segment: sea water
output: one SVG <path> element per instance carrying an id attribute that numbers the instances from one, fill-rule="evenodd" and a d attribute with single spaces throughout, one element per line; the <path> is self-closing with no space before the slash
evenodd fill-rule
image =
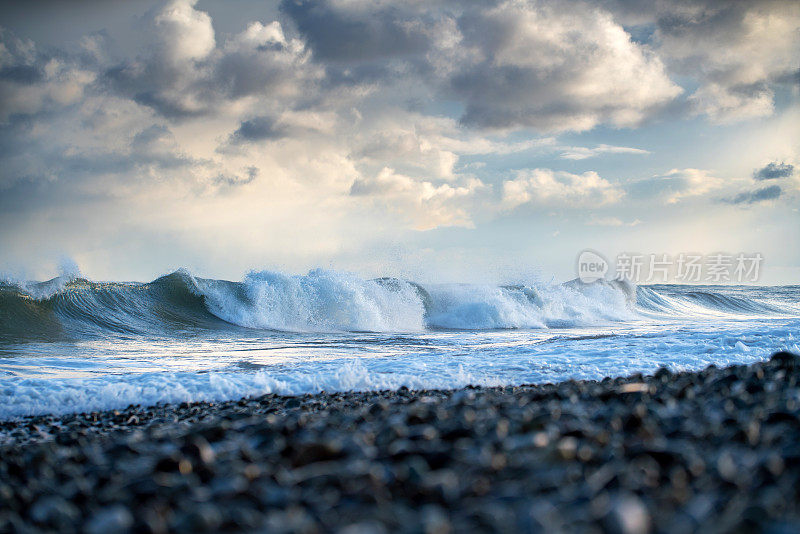
<path id="1" fill-rule="evenodd" d="M 40 414 L 59 414 L 171 402 L 234 399 L 271 393 L 292 394 L 355 390 L 455 388 L 470 385 L 515 385 L 622 376 L 636 372 L 651 373 L 663 365 L 675 372 L 765 360 L 776 350 L 800 351 L 800 285 L 779 287 L 670 285 L 636 287 L 620 282 L 511 285 L 477 284 L 423 284 L 395 278 L 364 279 L 349 273 L 317 269 L 301 276 L 269 271 L 252 272 L 239 282 L 199 278 L 181 270 L 148 283 L 104 283 L 63 276 L 46 282 L 0 282 L 0 420 Z"/>

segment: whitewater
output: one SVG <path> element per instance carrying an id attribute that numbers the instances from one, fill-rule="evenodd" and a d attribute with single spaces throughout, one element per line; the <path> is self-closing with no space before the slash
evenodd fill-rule
<path id="1" fill-rule="evenodd" d="M 66 275 L 46 282 L 0 281 L 0 420 L 32 415 L 83 412 L 169 402 L 226 400 L 272 393 L 292 395 L 351 390 L 458 388 L 468 385 L 517 385 L 651 373 L 662 366 L 676 371 L 759 361 L 778 350 L 800 351 L 800 286 L 735 286 L 659 285 L 638 287 L 619 281 L 514 284 L 424 284 L 392 277 L 367 279 L 343 272 L 316 269 L 302 276 L 270 271 L 251 272 L 240 282 L 200 278 L 182 269 L 148 283 L 96 282 Z"/>

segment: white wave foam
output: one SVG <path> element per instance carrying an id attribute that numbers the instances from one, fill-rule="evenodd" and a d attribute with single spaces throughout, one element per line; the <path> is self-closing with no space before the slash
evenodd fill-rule
<path id="1" fill-rule="evenodd" d="M 424 308 L 422 300 L 412 285 L 401 281 L 389 285 L 373 280 L 363 280 L 352 274 L 318 269 L 303 276 L 293 276 L 267 271 L 249 273 L 243 283 L 243 295 L 234 294 L 228 286 L 212 285 L 205 289 L 209 310 L 222 319 L 245 327 L 288 331 L 386 331 L 409 332 L 424 330 Z"/>
<path id="2" fill-rule="evenodd" d="M 550 292 L 544 294 L 544 308 L 548 326 L 584 326 L 631 320 L 639 318 L 627 293 L 616 286 L 596 284 L 586 284 L 576 287 L 571 287 L 563 285 L 552 287 Z"/>
<path id="3" fill-rule="evenodd" d="M 95 378 L 37 379 L 12 377 L 4 380 L 0 390 L 0 421 L 29 416 L 48 414 L 58 415 L 124 408 L 133 404 L 150 406 L 160 403 L 173 403 L 203 401 L 219 401 L 271 394 L 294 395 L 323 392 L 395 390 L 403 386 L 413 389 L 444 389 L 475 385 L 494 386 L 503 384 L 503 379 L 484 376 L 473 376 L 460 366 L 450 372 L 439 373 L 435 376 L 422 376 L 410 373 L 382 372 L 368 369 L 359 359 L 346 362 L 330 373 L 296 372 L 290 375 L 274 374 L 264 371 L 253 373 L 229 373 L 225 372 L 203 373 L 145 373 L 129 375 L 113 375 Z"/>
<path id="4" fill-rule="evenodd" d="M 459 285 L 439 285 L 429 289 L 433 305 L 427 324 L 432 327 L 459 329 L 530 329 L 554 327 L 586 326 L 636 318 L 634 314 L 628 307 L 624 293 L 609 286 L 593 285 L 577 288 L 562 286 L 541 286 L 537 287 L 517 286 Z"/>
<path id="5" fill-rule="evenodd" d="M 467 285 L 440 285 L 429 289 L 433 305 L 428 320 L 429 327 L 459 329 L 540 328 L 545 327 L 543 310 L 528 298 L 522 291 L 493 286 Z"/>
<path id="6" fill-rule="evenodd" d="M 377 356 L 303 360 L 286 365 L 270 365 L 256 372 L 222 370 L 210 372 L 183 371 L 130 373 L 85 377 L 56 376 L 31 378 L 8 376 L 0 380 L 0 421 L 35 415 L 79 413 L 124 408 L 132 404 L 147 406 L 163 403 L 235 400 L 244 397 L 269 394 L 298 395 L 323 392 L 395 390 L 405 385 L 411 389 L 454 389 L 469 385 L 494 386 L 555 382 L 571 379 L 600 379 L 639 372 L 652 373 L 662 364 L 674 371 L 699 370 L 713 363 L 720 366 L 749 363 L 765 359 L 775 350 L 800 351 L 795 334 L 796 322 L 788 325 L 764 328 L 756 331 L 736 330 L 721 333 L 713 329 L 684 332 L 671 330 L 640 336 L 644 331 L 634 331 L 626 335 L 553 336 L 549 342 L 525 342 L 517 336 L 538 336 L 542 334 L 515 332 L 476 334 L 436 334 L 440 343 L 434 353 L 422 352 Z M 458 352 L 446 350 L 453 335 L 458 336 Z"/>
<path id="7" fill-rule="evenodd" d="M 594 285 L 583 287 L 545 286 L 540 287 L 442 284 L 425 288 L 398 279 L 364 280 L 352 274 L 318 269 L 303 276 L 292 276 L 270 271 L 255 272 L 248 275 L 240 286 L 210 282 L 201 285 L 209 310 L 226 321 L 245 327 L 300 332 L 344 331 L 405 332 L 421 331 L 427 327 L 453 329 L 501 329 L 540 328 L 598 324 L 634 318 L 623 292 L 610 286 Z"/>
<path id="8" fill-rule="evenodd" d="M 77 264 L 70 258 L 65 257 L 60 260 L 58 268 L 58 276 L 46 281 L 41 282 L 29 280 L 20 274 L 5 273 L 0 273 L 0 285 L 5 285 L 17 288 L 31 298 L 35 300 L 46 300 L 63 291 L 66 286 L 73 281 L 81 279 L 81 272 Z"/>

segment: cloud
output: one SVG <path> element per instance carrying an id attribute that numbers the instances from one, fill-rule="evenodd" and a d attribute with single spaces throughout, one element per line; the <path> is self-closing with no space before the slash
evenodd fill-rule
<path id="1" fill-rule="evenodd" d="M 459 46 L 465 51 L 450 76 L 450 88 L 466 107 L 462 121 L 468 125 L 503 128 L 527 126 L 549 131 L 587 130 L 603 122 L 619 126 L 635 126 L 680 94 L 682 90 L 670 80 L 661 61 L 647 49 L 636 44 L 619 24 L 607 13 L 586 5 L 567 3 L 538 3 L 506 2 L 497 6 L 464 15 L 458 22 L 463 38 Z"/>
<path id="2" fill-rule="evenodd" d="M 457 120 L 445 117 L 433 117 L 403 110 L 388 110 L 381 113 L 379 119 L 368 124 L 364 122 L 359 124 L 352 141 L 354 148 L 350 155 L 364 174 L 376 174 L 387 166 L 402 174 L 436 180 L 455 181 L 472 171 L 485 168 L 485 162 L 477 161 L 463 162 L 461 157 L 499 156 L 528 151 L 549 151 L 553 149 L 554 139 L 549 137 L 512 140 L 505 136 L 487 135 L 462 127 Z"/>
<path id="3" fill-rule="evenodd" d="M 626 184 L 626 189 L 632 198 L 657 198 L 662 200 L 667 204 L 675 204 L 691 198 L 702 197 L 723 187 L 725 181 L 713 175 L 711 171 L 692 168 L 673 169 L 664 174 L 658 175 Z"/>
<path id="4" fill-rule="evenodd" d="M 403 112 L 400 116 L 393 119 L 385 126 L 384 131 L 395 131 L 413 135 L 421 148 L 434 147 L 460 155 L 507 155 L 530 150 L 552 150 L 556 142 L 554 137 L 526 137 L 520 140 L 512 140 L 506 135 L 502 134 L 496 135 L 492 132 L 478 131 L 464 128 L 458 121 L 448 117 L 436 116 L 427 116 L 419 113 L 409 112 Z M 407 123 L 413 123 L 413 128 L 409 130 Z"/>
<path id="5" fill-rule="evenodd" d="M 369 140 L 353 154 L 363 163 L 381 167 L 388 164 L 404 172 L 417 173 L 421 172 L 437 178 L 446 179 L 454 179 L 454 167 L 458 160 L 458 156 L 454 152 L 442 148 L 440 144 L 432 142 L 428 137 L 415 131 L 404 130 L 400 128 L 394 128 L 390 130 L 385 130 L 369 135 Z"/>
<path id="6" fill-rule="evenodd" d="M 223 185 L 232 187 L 245 185 L 254 181 L 259 176 L 259 168 L 252 166 L 245 169 L 244 170 L 243 176 L 237 175 L 233 175 L 219 174 L 215 177 L 214 182 L 219 185 Z"/>
<path id="7" fill-rule="evenodd" d="M 350 189 L 350 196 L 370 198 L 375 204 L 400 215 L 411 222 L 416 229 L 425 230 L 445 226 L 455 226 L 472 227 L 473 223 L 467 205 L 472 198 L 486 186 L 476 178 L 465 179 L 461 184 L 442 183 L 438 184 L 425 180 L 419 180 L 397 173 L 388 167 L 381 170 L 377 175 L 356 179 Z"/>
<path id="8" fill-rule="evenodd" d="M 654 204 L 684 203 L 720 209 L 719 199 L 726 195 L 744 206 L 771 194 L 755 191 L 743 195 L 711 171 L 690 168 L 713 156 L 703 147 L 678 155 L 698 159 L 656 176 L 623 184 L 608 161 L 595 173 L 580 161 L 611 154 L 647 155 L 647 150 L 598 142 L 632 144 L 639 132 L 612 132 L 688 108 L 719 122 L 786 109 L 785 88 L 796 83 L 797 62 L 787 43 L 795 42 L 793 7 L 786 4 L 662 2 L 615 7 L 619 3 L 549 0 L 400 2 L 353 0 L 284 1 L 271 19 L 256 20 L 240 11 L 211 20 L 216 8 L 185 0 L 160 4 L 142 16 L 134 31 L 115 33 L 128 18 L 114 19 L 107 29 L 60 45 L 58 22 L 36 14 L 54 33 L 45 47 L 0 31 L 0 193 L 3 251 L 13 239 L 22 255 L 31 248 L 15 235 L 57 240 L 45 228 L 54 222 L 96 251 L 120 242 L 118 228 L 127 227 L 132 235 L 161 235 L 167 227 L 179 235 L 167 244 L 189 243 L 206 253 L 227 246 L 256 251 L 272 262 L 275 250 L 335 253 L 348 247 L 417 229 L 484 224 L 501 213 L 525 206 L 524 216 L 557 211 L 586 224 L 617 226 L 636 223 L 621 215 L 589 217 L 594 206 L 614 205 L 629 199 L 663 215 L 674 212 Z M 671 126 L 662 133 L 648 128 L 639 139 L 668 151 L 648 159 L 647 169 L 673 157 L 675 129 Z M 754 178 L 772 180 L 785 164 L 776 162 L 756 171 Z M 781 183 L 780 199 L 796 194 L 796 172 Z M 762 141 L 767 150 L 792 162 L 790 149 Z M 711 131 L 702 118 L 692 139 L 699 140 Z M 278 237 L 264 237 L 263 228 L 288 228 Z M 560 158 L 570 172 L 546 169 Z M 590 136 L 561 135 L 596 128 Z M 682 48 L 679 37 L 683 34 L 692 46 Z M 678 81 L 692 93 L 683 97 Z M 637 172 L 626 166 L 619 177 Z M 758 51 L 756 35 L 767 51 Z"/>
<path id="9" fill-rule="evenodd" d="M 688 100 L 695 113 L 706 115 L 713 120 L 722 123 L 770 115 L 775 107 L 775 87 L 797 85 L 797 66 L 800 61 L 800 49 L 797 45 L 800 26 L 800 4 L 790 0 L 736 0 L 721 2 L 714 0 L 694 0 L 645 2 L 607 1 L 606 6 L 624 23 L 652 28 L 652 46 L 672 72 L 695 80 L 698 87 Z"/>
<path id="10" fill-rule="evenodd" d="M 564 159 L 575 160 L 581 160 L 596 157 L 602 154 L 625 154 L 646 155 L 651 153 L 646 150 L 629 147 L 613 146 L 604 144 L 600 144 L 593 148 L 583 147 L 565 147 L 560 157 Z"/>
<path id="11" fill-rule="evenodd" d="M 481 128 L 536 128 L 543 131 L 583 131 L 600 124 L 632 127 L 672 106 L 671 113 L 679 112 L 687 106 L 695 113 L 722 123 L 769 115 L 774 112 L 776 89 L 798 83 L 800 5 L 789 0 L 728 1 L 698 0 L 639 2 L 608 0 L 597 2 L 513 1 L 476 3 L 440 2 L 391 4 L 385 2 L 284 0 L 282 7 L 313 51 L 315 60 L 327 67 L 329 83 L 375 84 L 413 77 L 442 96 L 459 101 L 464 107 L 463 124 Z M 694 89 L 685 102 L 676 100 L 683 90 L 672 80 L 679 77 Z"/>
<path id="12" fill-rule="evenodd" d="M 168 62 L 176 65 L 180 65 L 188 61 L 198 61 L 208 56 L 215 47 L 215 36 L 211 18 L 206 12 L 198 11 L 194 7 L 198 0 L 174 0 L 163 8 L 161 12 L 156 15 L 154 22 L 159 42 L 157 53 Z"/>
<path id="13" fill-rule="evenodd" d="M 65 107 L 79 103 L 84 97 L 86 89 L 95 81 L 95 74 L 90 70 L 56 55 L 40 53 L 32 41 L 18 38 L 7 30 L 0 28 L 0 123 L 9 121 L 13 117 L 27 116 L 45 112 L 52 112 Z"/>
<path id="14" fill-rule="evenodd" d="M 741 86 L 728 86 L 716 83 L 708 83 L 697 90 L 689 98 L 689 102 L 693 104 L 697 112 L 705 114 L 715 121 L 721 123 L 730 123 L 752 118 L 767 116 L 772 114 L 774 107 L 774 92 L 764 83 Z"/>
<path id="15" fill-rule="evenodd" d="M 421 20 L 416 13 L 404 11 L 401 5 L 393 6 L 378 2 L 372 6 L 363 2 L 329 2 L 325 0 L 283 0 L 281 10 L 291 18 L 313 51 L 314 57 L 321 61 L 343 62 L 347 63 L 420 56 L 431 48 L 433 40 L 429 27 L 430 20 Z"/>
<path id="16" fill-rule="evenodd" d="M 580 2 L 425 3 L 384 4 L 383 2 L 284 1 L 282 7 L 312 50 L 314 59 L 327 67 L 329 82 L 358 85 L 395 82 L 411 78 L 420 80 L 419 86 L 463 105 L 462 124 L 480 128 L 510 128 L 533 127 L 543 131 L 586 130 L 602 123 L 633 127 L 656 112 L 682 92 L 680 88 L 670 80 L 660 60 L 651 51 L 631 41 L 629 34 L 606 12 Z"/>
<path id="17" fill-rule="evenodd" d="M 165 166 L 169 166 L 175 162 L 187 162 L 191 158 L 179 156 L 181 149 L 172 132 L 167 126 L 160 124 L 155 124 L 138 132 L 132 137 L 130 147 L 130 152 L 140 160 L 156 161 L 160 162 Z"/>
<path id="18" fill-rule="evenodd" d="M 503 181 L 502 206 L 507 209 L 512 209 L 524 204 L 540 204 L 570 206 L 592 206 L 612 204 L 620 200 L 624 195 L 622 189 L 599 176 L 596 172 L 591 171 L 580 174 L 575 174 L 547 169 L 518 170 L 515 179 Z"/>
<path id="19" fill-rule="evenodd" d="M 281 25 L 277 20 L 265 25 L 257 21 L 249 24 L 245 31 L 237 35 L 215 53 L 211 76 L 206 81 L 213 90 L 227 98 L 237 99 L 250 95 L 262 95 L 278 101 L 283 100 L 290 102 L 292 98 L 299 96 L 308 97 L 315 89 L 315 83 L 323 73 L 309 62 L 309 55 L 303 42 L 297 39 L 287 39 L 284 35 Z"/>
<path id="20" fill-rule="evenodd" d="M 795 169 L 793 165 L 784 163 L 771 162 L 764 167 L 756 170 L 753 174 L 753 178 L 756 180 L 767 180 L 791 177 Z"/>
<path id="21" fill-rule="evenodd" d="M 287 131 L 285 127 L 281 125 L 272 117 L 263 116 L 261 117 L 255 117 L 241 122 L 240 127 L 231 135 L 231 141 L 235 143 L 241 142 L 256 141 L 280 139 L 286 135 Z"/>
<path id="22" fill-rule="evenodd" d="M 783 192 L 781 187 L 777 185 L 773 185 L 754 190 L 749 192 L 744 192 L 724 201 L 733 204 L 752 204 L 764 201 L 779 199 Z"/>
<path id="23" fill-rule="evenodd" d="M 314 61 L 325 68 L 324 84 L 328 90 L 362 93 L 397 91 L 397 97 L 411 101 L 428 98 L 427 94 L 435 90 L 439 82 L 438 67 L 447 60 L 441 52 L 450 49 L 459 37 L 451 7 L 457 11 L 463 8 L 447 1 L 427 3 L 415 2 L 354 2 L 335 0 L 283 0 L 280 10 L 289 18 L 312 53 Z M 418 94 L 411 95 L 397 88 L 406 85 Z"/>
<path id="24" fill-rule="evenodd" d="M 364 106 L 397 98 L 410 102 L 449 101 L 461 107 L 461 124 L 480 129 L 534 128 L 544 132 L 583 131 L 605 123 L 628 128 L 674 108 L 682 90 L 671 78 L 678 75 L 696 88 L 685 104 L 720 123 L 773 113 L 777 88 L 796 84 L 800 53 L 796 43 L 800 12 L 796 3 L 773 0 L 759 2 L 692 0 L 635 5 L 623 0 L 598 3 L 541 1 L 395 3 L 330 0 L 285 0 L 280 4 L 281 21 L 250 21 L 241 33 L 217 35 L 210 14 L 198 8 L 196 0 L 175 0 L 150 13 L 141 31 L 143 43 L 140 52 L 110 63 L 99 33 L 83 38 L 81 55 L 44 57 L 30 43 L 5 37 L 0 60 L 0 119 L 13 113 L 36 113 L 50 106 L 80 103 L 87 88 L 108 91 L 134 101 L 173 121 L 221 114 L 261 99 L 260 116 L 313 107 Z M 571 151 L 564 156 L 576 160 L 603 152 Z M 633 39 L 630 32 L 649 35 L 647 39 Z"/>
<path id="25" fill-rule="evenodd" d="M 309 55 L 300 39 L 287 39 L 278 20 L 265 25 L 257 21 L 249 23 L 245 30 L 220 44 L 216 41 L 211 19 L 207 13 L 195 9 L 195 0 L 176 0 L 157 14 L 150 29 L 155 46 L 148 54 L 110 66 L 103 74 L 103 81 L 110 89 L 152 109 L 166 118 L 179 119 L 220 113 L 242 99 L 251 96 L 268 96 L 273 108 L 284 108 L 303 92 L 307 97 L 321 71 L 309 63 Z"/>
<path id="26" fill-rule="evenodd" d="M 617 217 L 610 216 L 600 217 L 593 216 L 585 223 L 590 226 L 607 226 L 611 227 L 632 226 L 640 225 L 642 221 L 638 219 L 629 222 L 625 222 Z"/>

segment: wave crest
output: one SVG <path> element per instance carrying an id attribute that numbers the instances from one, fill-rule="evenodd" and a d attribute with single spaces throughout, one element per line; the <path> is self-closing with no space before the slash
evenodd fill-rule
<path id="1" fill-rule="evenodd" d="M 656 318 L 678 318 L 800 316 L 800 306 L 791 302 L 777 302 L 736 293 L 735 288 L 692 288 L 685 286 L 637 287 L 617 281 L 588 284 L 572 281 L 558 285 L 531 285 L 421 284 L 396 278 L 363 279 L 351 273 L 317 269 L 305 275 L 289 275 L 272 271 L 252 271 L 240 282 L 198 278 L 181 269 L 148 283 L 105 283 L 66 277 L 36 283 L 0 283 L 0 341 L 76 339 L 112 333 L 123 335 L 144 334 L 170 336 L 181 330 L 242 328 L 303 332 L 363 331 L 382 332 L 415 332 L 430 329 L 531 329 L 582 326 Z"/>
<path id="2" fill-rule="evenodd" d="M 241 284 L 217 281 L 205 281 L 203 289 L 209 310 L 215 315 L 231 323 L 251 328 L 292 331 L 419 331 L 424 329 L 425 306 L 417 288 L 410 283 L 398 279 L 363 280 L 352 274 L 316 269 L 303 276 L 292 276 L 270 271 L 250 272 Z"/>

